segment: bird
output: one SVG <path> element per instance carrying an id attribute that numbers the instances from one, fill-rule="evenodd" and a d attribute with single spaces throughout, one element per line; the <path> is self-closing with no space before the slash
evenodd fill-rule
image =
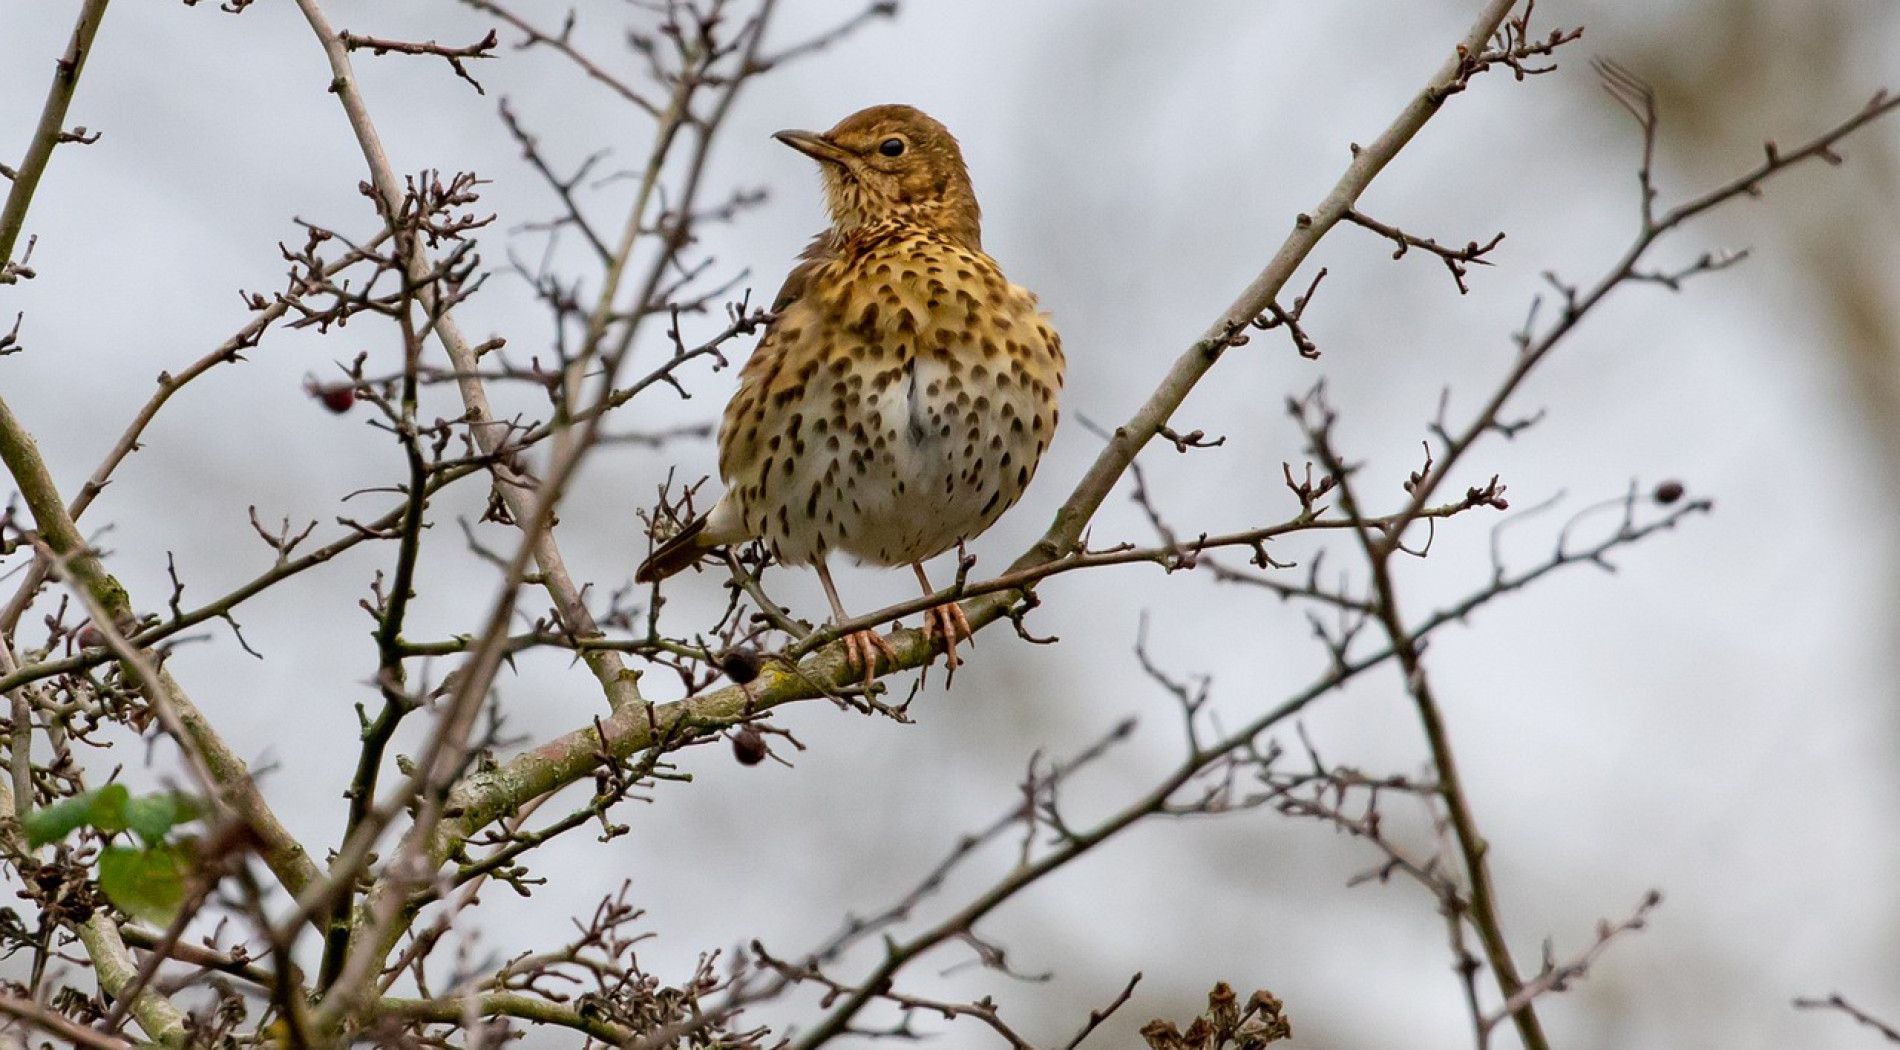
<path id="1" fill-rule="evenodd" d="M 718 470 L 726 488 L 712 508 L 660 544 L 635 572 L 636 581 L 650 584 L 685 569 L 716 548 L 759 539 L 783 565 L 815 567 L 838 626 L 850 621 L 827 564 L 831 554 L 854 556 L 862 565 L 911 566 L 926 597 L 935 594 L 922 563 L 982 534 L 1023 496 L 1056 429 L 1065 364 L 1060 338 L 1034 293 L 1010 282 L 982 246 L 980 209 L 958 141 L 940 121 L 909 105 L 884 104 L 857 111 L 824 133 L 786 129 L 772 137 L 818 163 L 830 225 L 810 242 L 775 297 L 762 338 L 744 365 L 718 431 Z M 974 637 L 964 610 L 954 601 L 926 609 L 924 631 L 954 674 L 959 640 Z M 870 684 L 879 654 L 895 667 L 895 649 L 872 629 L 843 635 L 847 660 Z"/>

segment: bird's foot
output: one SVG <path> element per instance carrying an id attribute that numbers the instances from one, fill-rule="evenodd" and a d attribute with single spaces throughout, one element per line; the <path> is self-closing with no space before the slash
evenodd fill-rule
<path id="1" fill-rule="evenodd" d="M 924 611 L 924 632 L 927 640 L 934 646 L 940 641 L 946 656 L 946 667 L 951 674 L 964 662 L 957 652 L 957 644 L 966 638 L 974 644 L 973 630 L 959 603 L 950 602 L 943 605 L 935 606 Z"/>
<path id="2" fill-rule="evenodd" d="M 842 639 L 845 646 L 848 664 L 853 670 L 862 672 L 862 684 L 868 690 L 872 686 L 875 676 L 878 657 L 883 656 L 889 666 L 895 669 L 899 660 L 898 654 L 892 645 L 881 635 L 872 630 L 861 630 L 845 634 Z"/>

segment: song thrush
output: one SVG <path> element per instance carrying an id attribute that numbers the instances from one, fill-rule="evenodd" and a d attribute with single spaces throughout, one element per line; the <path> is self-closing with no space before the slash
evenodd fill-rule
<path id="1" fill-rule="evenodd" d="M 784 564 L 815 566 L 839 624 L 848 619 L 828 570 L 827 556 L 838 551 L 875 565 L 912 565 L 926 596 L 934 593 L 921 563 L 983 532 L 1021 497 L 1055 428 L 1064 363 L 1058 336 L 1030 292 L 1009 282 L 981 246 L 978 204 L 957 141 L 941 123 L 911 106 L 880 105 L 854 113 L 825 134 L 785 130 L 774 137 L 819 162 L 832 226 L 812 240 L 773 303 L 773 320 L 744 368 L 719 430 L 719 470 L 728 490 L 712 509 L 654 551 L 635 573 L 640 582 L 657 581 L 693 563 L 709 548 L 760 538 Z M 971 632 L 961 607 L 954 602 L 927 610 L 925 632 L 942 642 L 950 668 L 957 665 L 956 643 Z M 869 630 L 846 635 L 847 656 L 870 678 L 879 652 L 896 657 L 888 641 Z"/>

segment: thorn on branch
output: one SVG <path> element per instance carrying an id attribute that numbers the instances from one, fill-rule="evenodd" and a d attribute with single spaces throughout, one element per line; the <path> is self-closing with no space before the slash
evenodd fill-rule
<path id="1" fill-rule="evenodd" d="M 1465 277 L 1471 265 L 1491 265 L 1491 261 L 1484 257 L 1499 245 L 1506 236 L 1502 231 L 1483 244 L 1470 240 L 1464 248 L 1453 248 L 1441 245 L 1433 239 L 1418 237 L 1399 228 L 1375 220 L 1356 209 L 1348 209 L 1343 218 L 1390 240 L 1397 245 L 1392 258 L 1401 259 L 1408 250 L 1415 247 L 1438 256 L 1450 272 L 1461 295 L 1469 292 Z"/>
<path id="2" fill-rule="evenodd" d="M 1327 269 L 1323 268 L 1316 274 L 1305 293 L 1295 299 L 1293 307 L 1290 311 L 1283 308 L 1277 302 L 1270 302 L 1268 316 L 1256 317 L 1252 322 L 1254 327 L 1265 330 L 1285 325 L 1300 356 L 1307 359 L 1316 359 L 1321 355 L 1317 345 L 1300 324 L 1304 310 L 1312 298 L 1320 282 L 1327 274 Z"/>
<path id="3" fill-rule="evenodd" d="M 421 43 L 376 38 L 343 31 L 338 35 L 347 50 L 369 49 L 378 57 L 392 52 L 410 55 L 435 55 L 447 61 L 458 76 L 473 86 L 479 94 L 485 95 L 485 89 L 471 76 L 462 60 L 491 58 L 493 49 L 499 45 L 497 31 L 491 28 L 484 38 L 474 44 L 461 47 L 442 45 L 432 40 Z"/>

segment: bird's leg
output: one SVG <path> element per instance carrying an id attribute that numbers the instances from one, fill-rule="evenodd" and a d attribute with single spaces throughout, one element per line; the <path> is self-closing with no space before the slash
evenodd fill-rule
<path id="1" fill-rule="evenodd" d="M 881 653 L 894 669 L 898 663 L 898 654 L 888 641 L 873 630 L 861 630 L 847 633 L 842 637 L 850 666 L 862 670 L 864 686 L 868 689 L 872 684 L 875 674 L 877 656 Z M 834 624 L 841 625 L 849 620 L 824 560 L 818 560 L 816 568 L 833 610 Z"/>
<path id="2" fill-rule="evenodd" d="M 963 662 L 956 652 L 956 646 L 961 639 L 969 639 L 974 646 L 973 630 L 959 603 L 953 601 L 925 609 L 925 632 L 927 640 L 942 639 L 947 668 L 952 672 Z M 935 593 L 920 562 L 912 564 L 925 595 L 929 596 Z"/>

